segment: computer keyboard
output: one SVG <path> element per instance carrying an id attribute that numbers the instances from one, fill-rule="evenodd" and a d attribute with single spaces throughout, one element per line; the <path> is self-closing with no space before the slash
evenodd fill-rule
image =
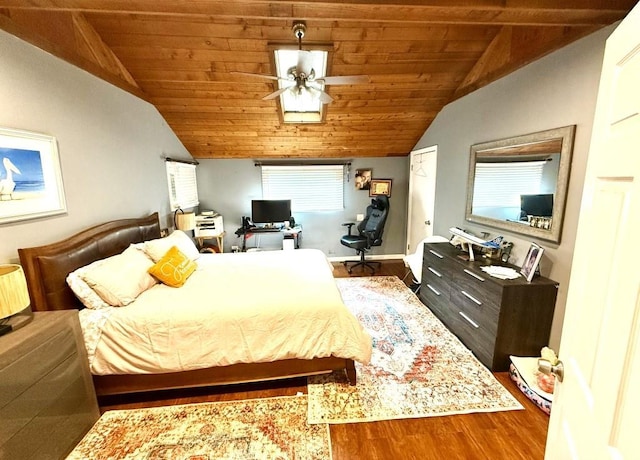
<path id="1" fill-rule="evenodd" d="M 280 232 L 280 228 L 270 227 L 253 227 L 248 231 L 256 233 L 269 232 Z"/>

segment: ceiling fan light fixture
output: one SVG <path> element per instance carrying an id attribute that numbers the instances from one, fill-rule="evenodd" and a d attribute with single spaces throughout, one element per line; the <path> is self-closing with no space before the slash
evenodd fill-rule
<path id="1" fill-rule="evenodd" d="M 306 24 L 302 21 L 297 21 L 293 24 L 292 31 L 299 45 L 297 50 L 289 46 L 282 48 L 272 48 L 275 63 L 276 75 L 263 75 L 235 71 L 231 73 L 251 76 L 277 82 L 279 88 L 261 99 L 268 100 L 279 98 L 282 118 L 285 123 L 317 123 L 322 121 L 324 112 L 324 105 L 330 103 L 334 100 L 325 90 L 326 85 L 348 85 L 368 83 L 369 79 L 366 75 L 346 76 L 327 76 L 328 56 L 330 47 L 324 45 L 320 47 L 325 49 L 307 50 L 302 50 L 302 39 L 306 32 Z"/>
<path id="2" fill-rule="evenodd" d="M 316 114 L 317 122 L 321 121 L 323 101 L 317 95 L 324 90 L 323 80 L 315 81 L 326 76 L 326 71 L 329 53 L 325 50 L 313 50 L 303 51 L 292 49 L 275 49 L 274 56 L 279 90 L 285 88 L 290 90 L 279 93 L 282 111 L 287 119 L 286 113 L 302 112 L 310 114 Z M 308 91 L 311 86 L 320 91 Z M 301 59 L 300 53 L 305 53 L 304 59 Z"/>

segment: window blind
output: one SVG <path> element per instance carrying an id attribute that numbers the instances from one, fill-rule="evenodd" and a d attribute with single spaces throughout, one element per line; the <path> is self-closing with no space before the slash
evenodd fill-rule
<path id="1" fill-rule="evenodd" d="M 344 165 L 311 165 L 279 166 L 261 165 L 263 199 L 292 199 L 292 212 L 342 210 L 344 206 L 343 202 L 344 196 Z"/>
<path id="2" fill-rule="evenodd" d="M 170 206 L 173 211 L 179 208 L 191 208 L 199 205 L 196 176 L 196 164 L 183 163 L 174 161 L 166 161 L 166 167 L 168 184 L 169 188 Z"/>
<path id="3" fill-rule="evenodd" d="M 501 207 L 520 207 L 520 194 L 535 194 L 540 193 L 543 169 L 546 161 L 528 161 L 530 162 L 490 163 L 477 163 L 475 173 L 475 181 L 473 197 L 473 207 L 495 206 L 498 202 Z"/>

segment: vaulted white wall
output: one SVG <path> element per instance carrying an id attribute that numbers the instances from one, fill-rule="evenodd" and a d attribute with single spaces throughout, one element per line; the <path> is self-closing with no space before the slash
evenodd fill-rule
<path id="1" fill-rule="evenodd" d="M 453 226 L 504 235 L 506 239 L 515 243 L 512 262 L 520 265 L 532 240 L 506 232 L 466 222 L 464 218 L 470 146 L 474 144 L 511 137 L 573 124 L 577 125 L 567 203 L 561 243 L 557 245 L 539 241 L 546 251 L 541 265 L 542 274 L 557 281 L 560 285 L 550 342 L 553 347 L 558 347 L 561 332 L 581 198 L 605 41 L 614 28 L 612 26 L 601 30 L 524 67 L 513 73 L 446 106 L 439 114 L 417 144 L 416 148 L 438 144 L 438 160 L 434 233 L 450 237 L 448 229 Z"/>
<path id="2" fill-rule="evenodd" d="M 17 248 L 50 243 L 92 225 L 113 219 L 141 216 L 158 211 L 167 225 L 170 215 L 167 182 L 162 154 L 178 158 L 192 158 L 153 106 L 7 33 L 0 31 L 0 126 L 48 134 L 57 138 L 68 212 L 64 215 L 0 225 L 0 263 L 17 262 Z"/>

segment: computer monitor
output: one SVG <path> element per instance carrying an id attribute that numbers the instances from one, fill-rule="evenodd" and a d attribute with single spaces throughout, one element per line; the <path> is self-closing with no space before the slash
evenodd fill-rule
<path id="1" fill-rule="evenodd" d="M 520 195 L 521 207 L 521 216 L 526 220 L 527 215 L 543 217 L 552 217 L 553 207 L 553 194 L 532 194 L 528 195 Z"/>
<path id="2" fill-rule="evenodd" d="M 291 215 L 291 200 L 252 200 L 252 212 L 251 216 L 252 220 L 255 224 L 265 224 L 283 222 L 288 221 Z"/>

